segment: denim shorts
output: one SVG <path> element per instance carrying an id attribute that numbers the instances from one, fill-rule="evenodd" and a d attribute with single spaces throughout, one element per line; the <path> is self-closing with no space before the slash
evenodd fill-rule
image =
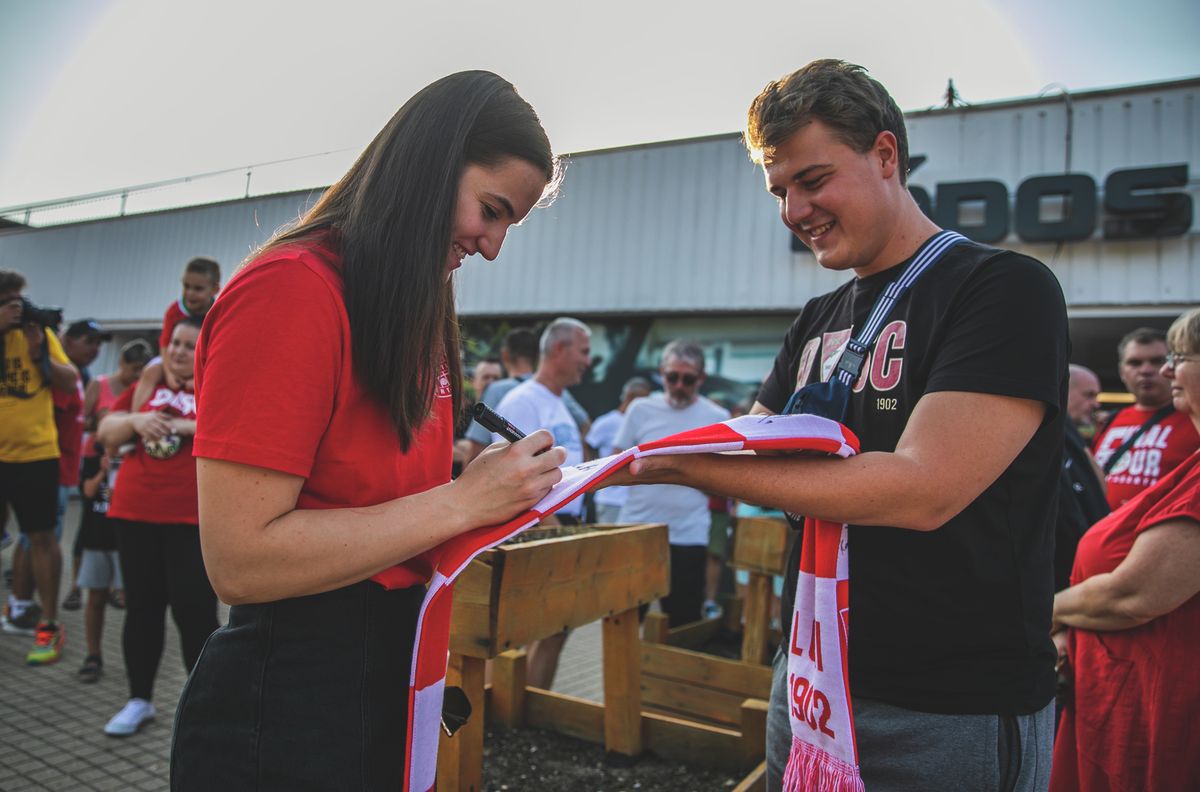
<path id="1" fill-rule="evenodd" d="M 176 717 L 171 760 L 171 789 L 175 792 L 242 790 L 291 792 L 341 790 L 395 790 L 402 787 L 412 644 L 424 587 L 388 591 L 373 582 L 365 581 L 326 593 L 263 604 L 233 606 L 228 624 L 211 634 L 182 693 Z"/>

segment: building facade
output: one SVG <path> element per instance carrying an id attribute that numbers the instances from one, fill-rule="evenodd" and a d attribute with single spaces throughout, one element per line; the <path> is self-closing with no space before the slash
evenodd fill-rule
<path id="1" fill-rule="evenodd" d="M 570 157 L 559 197 L 512 231 L 497 262 L 470 262 L 458 275 L 460 313 L 472 342 L 468 356 L 481 352 L 507 327 L 569 314 L 587 320 L 596 330 L 593 346 L 600 359 L 580 398 L 594 411 L 605 409 L 623 380 L 636 369 L 652 368 L 663 343 L 687 335 L 706 346 L 719 391 L 733 400 L 765 375 L 787 325 L 806 300 L 838 286 L 848 275 L 824 271 L 779 222 L 776 204 L 736 134 L 578 153 Z M 1141 325 L 1164 327 L 1184 309 L 1200 303 L 1200 261 L 1194 208 L 1200 189 L 1200 78 L 1188 80 L 908 113 L 912 192 L 938 223 L 985 242 L 1019 250 L 1047 262 L 1062 284 L 1070 312 L 1074 359 L 1099 371 L 1107 387 L 1116 389 L 1115 342 L 1125 332 Z M 166 304 L 177 295 L 182 265 L 195 254 L 215 257 L 227 274 L 277 228 L 298 216 L 320 191 L 306 191 L 70 224 L 36 227 L 11 224 L 0 229 L 0 267 L 24 271 L 35 301 L 63 306 L 68 319 L 91 315 L 122 334 L 152 337 Z"/>

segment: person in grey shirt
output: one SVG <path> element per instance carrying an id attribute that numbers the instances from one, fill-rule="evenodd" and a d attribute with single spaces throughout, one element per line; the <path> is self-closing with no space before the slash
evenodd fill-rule
<path id="1" fill-rule="evenodd" d="M 491 383 L 479 397 L 480 401 L 495 410 L 508 392 L 532 376 L 538 361 L 539 336 L 530 329 L 522 327 L 511 330 L 503 339 L 500 352 L 501 361 L 509 377 Z M 491 443 L 491 433 L 477 422 L 472 421 L 468 426 L 463 439 L 458 442 L 464 467 L 468 464 Z M 590 417 L 568 390 L 564 390 L 562 396 L 565 405 L 578 426 L 582 437 L 586 435 L 590 425 Z"/>

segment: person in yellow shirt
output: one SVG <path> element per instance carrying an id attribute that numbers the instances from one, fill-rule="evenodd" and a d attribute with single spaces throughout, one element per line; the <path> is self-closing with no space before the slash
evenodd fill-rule
<path id="1" fill-rule="evenodd" d="M 4 341 L 0 359 L 0 499 L 7 502 L 16 517 L 21 532 L 29 538 L 34 581 L 42 606 L 40 614 L 35 603 L 10 597 L 2 622 L 5 632 L 33 632 L 36 640 L 26 659 L 31 666 L 57 662 L 66 636 L 57 621 L 58 586 L 61 575 L 61 554 L 53 532 L 57 513 L 58 471 L 59 453 L 50 388 L 66 391 L 75 390 L 78 373 L 65 354 L 53 330 L 43 325 L 21 293 L 27 283 L 19 272 L 0 270 L 0 337 Z"/>

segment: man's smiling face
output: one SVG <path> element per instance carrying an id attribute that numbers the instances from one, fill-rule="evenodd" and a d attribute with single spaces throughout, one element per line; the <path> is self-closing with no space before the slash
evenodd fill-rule
<path id="1" fill-rule="evenodd" d="M 781 220 L 813 251 L 821 267 L 836 270 L 853 269 L 862 278 L 899 262 L 884 259 L 891 228 L 890 218 L 894 210 L 889 200 L 888 179 L 889 148 L 896 139 L 889 133 L 881 133 L 874 148 L 865 153 L 859 153 L 839 139 L 831 129 L 820 121 L 811 121 L 771 151 L 763 166 L 768 190 L 779 199 Z M 894 170 L 894 148 L 890 150 Z"/>

